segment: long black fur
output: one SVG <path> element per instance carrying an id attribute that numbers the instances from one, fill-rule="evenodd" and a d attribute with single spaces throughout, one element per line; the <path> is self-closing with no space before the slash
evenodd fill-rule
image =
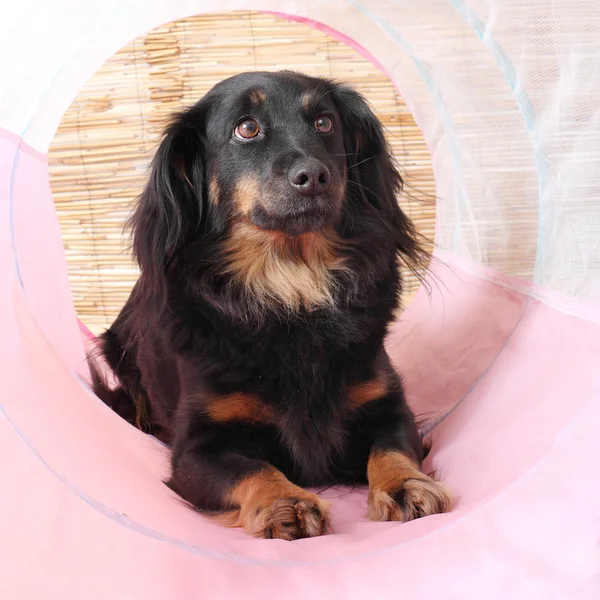
<path id="1" fill-rule="evenodd" d="M 347 407 L 347 389 L 372 379 L 383 369 L 391 369 L 382 343 L 397 306 L 401 288 L 400 265 L 419 270 L 425 257 L 412 224 L 397 203 L 403 183 L 388 148 L 380 123 L 359 93 L 335 82 L 283 72 L 243 74 L 220 83 L 192 108 L 175 117 L 154 157 L 148 182 L 131 219 L 134 253 L 141 270 L 140 278 L 119 317 L 101 339 L 101 351 L 121 384 L 111 391 L 96 372 L 94 383 L 95 392 L 124 418 L 163 440 L 173 448 L 171 487 L 200 510 L 217 511 L 228 509 L 227 493 L 239 480 L 268 463 L 280 469 L 292 482 L 305 486 L 366 482 L 366 464 L 373 447 L 398 449 L 421 461 L 424 451 L 415 421 L 405 401 L 400 378 L 393 374 L 387 394 L 351 412 Z M 273 140 L 264 153 L 232 145 L 228 119 L 245 115 L 237 103 L 256 87 L 264 91 L 268 100 L 276 96 L 280 113 L 288 106 L 290 123 L 294 121 L 303 92 L 314 92 L 331 107 L 342 146 L 347 179 L 341 210 L 334 224 L 347 269 L 333 274 L 334 305 L 293 311 L 257 304 L 249 293 L 223 272 L 223 248 L 236 217 L 231 195 L 241 172 L 252 173 L 265 166 L 261 163 L 285 150 L 285 139 Z M 202 408 L 205 399 L 239 392 L 258 396 L 282 418 L 280 424 L 238 422 L 214 423 Z M 210 177 L 219 179 L 219 202 L 211 202 L 209 188 Z M 299 134 L 295 137 L 300 152 L 310 153 L 313 144 Z"/>

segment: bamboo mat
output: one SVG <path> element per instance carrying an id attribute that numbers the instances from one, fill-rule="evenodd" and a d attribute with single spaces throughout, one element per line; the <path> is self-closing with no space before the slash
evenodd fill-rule
<path id="1" fill-rule="evenodd" d="M 387 78 L 353 49 L 306 25 L 255 12 L 234 12 L 192 17 L 162 26 L 136 39 L 117 53 L 88 81 L 65 114 L 49 150 L 50 180 L 63 238 L 75 307 L 80 319 L 96 334 L 110 325 L 125 302 L 137 277 L 137 270 L 129 254 L 129 238 L 123 227 L 133 202 L 143 187 L 148 165 L 165 123 L 172 112 L 194 103 L 218 81 L 242 71 L 292 69 L 315 75 L 333 76 L 354 86 L 369 99 L 383 123 L 407 184 L 401 204 L 421 233 L 433 241 L 435 224 L 435 187 L 430 158 L 422 135 L 405 104 Z M 405 304 L 416 290 L 418 282 L 407 274 L 404 298 Z"/>

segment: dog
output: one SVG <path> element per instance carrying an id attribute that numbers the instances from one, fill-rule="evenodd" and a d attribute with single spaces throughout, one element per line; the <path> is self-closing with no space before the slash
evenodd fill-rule
<path id="1" fill-rule="evenodd" d="M 305 488 L 335 484 L 369 484 L 367 517 L 379 521 L 406 521 L 450 510 L 451 500 L 443 485 L 420 470 L 425 451 L 415 417 L 406 403 L 401 380 L 384 349 L 384 337 L 398 307 L 401 286 L 400 265 L 418 269 L 426 257 L 413 226 L 397 202 L 403 184 L 385 139 L 382 126 L 361 94 L 342 84 L 293 72 L 245 72 L 218 83 L 196 105 L 173 117 L 154 156 L 146 186 L 130 219 L 134 252 L 141 274 L 118 318 L 100 338 L 100 350 L 119 382 L 110 389 L 92 363 L 94 392 L 130 423 L 166 442 L 171 447 L 171 473 L 167 485 L 186 502 L 227 526 L 240 527 L 253 536 L 289 540 L 317 536 L 329 531 L 329 503 Z"/>

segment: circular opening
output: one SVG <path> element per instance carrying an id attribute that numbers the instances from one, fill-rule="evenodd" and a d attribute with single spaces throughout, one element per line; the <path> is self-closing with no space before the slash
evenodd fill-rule
<path id="1" fill-rule="evenodd" d="M 410 112 L 391 81 L 357 50 L 304 23 L 271 14 L 244 11 L 196 16 L 171 22 L 135 39 L 117 53 L 87 82 L 64 115 L 49 150 L 50 181 L 64 242 L 70 282 L 77 314 L 93 333 L 98 333 L 111 324 L 124 304 L 139 274 L 129 252 L 129 238 L 124 225 L 134 200 L 142 190 L 149 162 L 165 124 L 172 113 L 195 102 L 220 80 L 242 71 L 292 69 L 312 75 L 328 76 L 352 85 L 368 98 L 381 120 L 405 181 L 405 191 L 399 202 L 427 240 L 433 240 L 435 228 L 435 185 L 431 161 L 425 141 Z M 419 280 L 406 272 L 403 305 L 408 303 L 418 288 Z"/>

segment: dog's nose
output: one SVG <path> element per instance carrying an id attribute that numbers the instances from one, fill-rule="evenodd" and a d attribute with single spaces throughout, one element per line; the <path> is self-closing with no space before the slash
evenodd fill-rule
<path id="1" fill-rule="evenodd" d="M 289 181 L 291 185 L 296 191 L 305 196 L 309 196 L 313 197 L 323 193 L 328 189 L 330 182 L 330 171 L 323 163 L 315 159 L 305 159 L 294 164 L 289 171 Z"/>

